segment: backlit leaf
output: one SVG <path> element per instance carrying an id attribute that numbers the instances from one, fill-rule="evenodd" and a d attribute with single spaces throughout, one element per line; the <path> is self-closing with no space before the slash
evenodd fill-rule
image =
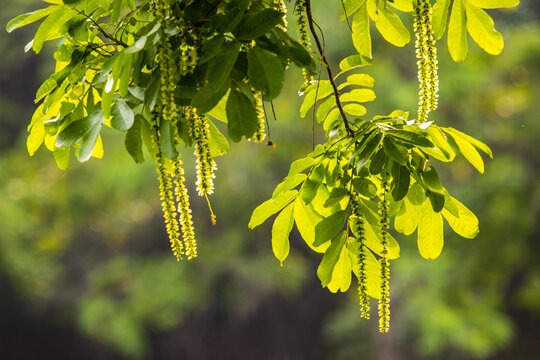
<path id="1" fill-rule="evenodd" d="M 418 237 L 417 241 L 419 250 L 421 256 L 427 259 L 434 259 L 439 256 L 442 250 L 444 242 L 443 231 L 443 224 L 442 215 L 433 211 L 429 201 L 425 200 L 421 208 L 420 215 L 420 220 L 418 226 Z"/>
<path id="2" fill-rule="evenodd" d="M 294 222 L 293 211 L 293 204 L 291 203 L 281 211 L 279 215 L 275 219 L 272 229 L 272 249 L 275 256 L 279 261 L 282 265 L 289 253 L 290 248 L 289 239 L 289 235 L 292 228 Z"/>

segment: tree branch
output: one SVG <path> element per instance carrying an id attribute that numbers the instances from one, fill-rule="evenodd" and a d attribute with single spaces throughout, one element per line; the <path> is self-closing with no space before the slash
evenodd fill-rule
<path id="1" fill-rule="evenodd" d="M 354 133 L 350 126 L 339 97 L 339 91 L 335 83 L 332 72 L 331 68 L 325 54 L 319 38 L 314 27 L 314 23 L 311 8 L 311 0 L 305 0 L 306 9 L 306 13 L 308 20 L 309 27 L 317 46 L 319 52 L 328 72 L 329 80 L 332 86 L 336 100 L 336 104 L 343 119 L 346 131 L 347 131 L 348 135 L 354 135 Z"/>

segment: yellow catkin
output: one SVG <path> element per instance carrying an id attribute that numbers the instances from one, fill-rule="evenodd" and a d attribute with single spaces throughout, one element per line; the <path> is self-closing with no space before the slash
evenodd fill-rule
<path id="1" fill-rule="evenodd" d="M 294 13 L 297 19 L 297 31 L 299 35 L 299 41 L 309 52 L 311 49 L 311 44 L 308 29 L 308 21 L 307 17 L 305 0 L 298 0 L 295 2 Z M 305 81 L 302 87 L 304 89 L 313 81 L 313 77 L 307 73 L 306 69 L 302 69 Z"/>
<path id="2" fill-rule="evenodd" d="M 429 113 L 437 108 L 438 104 L 438 91 L 439 83 L 437 70 L 438 64 L 435 43 L 432 26 L 432 9 L 429 0 L 418 0 L 413 12 L 414 22 L 414 30 L 416 39 L 415 43 L 418 69 L 418 78 L 420 90 L 419 93 L 419 106 L 417 119 L 419 123 L 427 121 Z"/>
<path id="3" fill-rule="evenodd" d="M 197 257 L 197 248 L 190 204 L 188 193 L 185 183 L 184 171 L 182 167 L 182 162 L 179 154 L 176 160 L 173 164 L 173 172 L 175 176 L 175 190 L 176 200 L 178 204 L 178 209 L 182 231 L 183 244 L 185 248 L 185 253 L 188 259 L 188 260 Z"/>
<path id="4" fill-rule="evenodd" d="M 265 128 L 265 116 L 263 106 L 263 101 L 261 97 L 261 93 L 256 91 L 252 89 L 253 94 L 255 102 L 255 107 L 258 121 L 257 125 L 257 129 L 255 134 L 252 139 L 257 143 L 263 143 L 266 137 Z"/>
<path id="5" fill-rule="evenodd" d="M 283 25 L 279 25 L 279 29 L 280 28 L 285 31 L 287 30 L 288 23 L 287 22 L 286 16 L 287 10 L 284 0 L 273 0 L 273 6 L 274 10 L 276 10 L 282 13 L 283 15 L 282 17 Z"/>
<path id="6" fill-rule="evenodd" d="M 197 189 L 199 196 L 211 195 L 214 191 L 214 184 L 213 180 L 215 176 L 214 172 L 217 168 L 216 164 L 212 156 L 209 144 L 209 126 L 207 116 L 199 116 L 193 108 L 188 113 L 190 135 L 194 143 L 194 153 L 196 157 L 197 180 L 196 183 Z"/>
<path id="7" fill-rule="evenodd" d="M 369 296 L 367 293 L 367 256 L 366 251 L 370 251 L 365 247 L 365 238 L 364 219 L 360 213 L 358 207 L 358 200 L 353 197 L 351 201 L 352 213 L 351 217 L 354 228 L 353 233 L 357 235 L 358 249 L 358 254 L 357 258 L 358 266 L 358 288 L 359 302 L 361 306 L 361 317 L 368 319 L 370 318 L 370 311 Z"/>
<path id="8" fill-rule="evenodd" d="M 383 170 L 381 184 L 381 191 L 379 195 L 380 200 L 379 205 L 381 240 L 382 250 L 380 262 L 381 268 L 381 285 L 378 308 L 379 314 L 379 330 L 381 333 L 385 333 L 389 331 L 390 321 L 390 309 L 389 286 L 390 272 L 389 263 L 388 234 L 387 230 L 389 227 L 389 204 L 388 197 L 389 193 L 388 174 L 386 170 Z"/>
<path id="9" fill-rule="evenodd" d="M 159 127 L 158 123 L 159 119 L 159 113 L 154 113 L 153 125 L 153 136 L 152 134 L 153 146 L 156 148 L 155 161 L 157 165 L 157 169 L 159 185 L 160 198 L 162 202 L 162 208 L 167 232 L 171 245 L 172 251 L 179 261 L 184 253 L 183 248 L 183 244 L 180 240 L 179 226 L 177 216 L 177 212 L 172 190 L 172 182 L 168 173 L 167 172 L 165 164 L 166 159 L 163 156 L 160 146 L 160 142 Z"/>

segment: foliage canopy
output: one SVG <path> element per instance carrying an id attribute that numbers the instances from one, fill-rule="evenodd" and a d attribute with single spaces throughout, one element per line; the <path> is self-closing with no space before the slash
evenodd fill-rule
<path id="1" fill-rule="evenodd" d="M 47 0 L 48 7 L 14 18 L 7 26 L 8 32 L 43 19 L 34 37 L 25 48 L 39 53 L 46 41 L 57 39 L 55 72 L 37 89 L 36 102 L 41 102 L 30 121 L 27 148 L 32 156 L 43 143 L 53 153 L 59 169 L 67 169 L 72 148 L 81 163 L 104 154 L 100 132 L 105 125 L 125 134 L 124 145 L 136 163 L 143 163 L 146 152 L 156 163 L 165 223 L 173 251 L 178 259 L 197 257 L 197 245 L 181 157 L 181 146 L 193 147 L 197 163 L 197 191 L 208 200 L 214 189 L 215 157 L 224 155 L 230 147 L 227 138 L 236 143 L 244 138 L 260 143 L 265 142 L 266 102 L 271 102 L 281 93 L 286 70 L 293 65 L 302 69 L 305 79 L 300 91 L 304 99 L 300 111 L 301 118 L 310 113 L 324 128 L 328 141 L 315 147 L 312 153 L 292 163 L 287 177 L 277 186 L 270 199 L 255 209 L 248 226 L 253 229 L 277 213 L 272 228 L 272 252 L 282 264 L 289 254 L 289 236 L 294 224 L 309 247 L 323 256 L 317 272 L 323 286 L 333 292 L 349 290 L 353 272 L 357 278 L 362 317 L 369 318 L 369 297 L 378 298 L 381 333 L 389 329 L 389 260 L 399 257 L 399 243 L 388 231 L 392 217 L 395 231 L 408 235 L 417 232 L 419 253 L 426 259 L 436 259 L 443 249 L 443 218 L 457 234 L 470 239 L 478 234 L 478 219 L 467 207 L 450 195 L 441 182 L 432 159 L 450 163 L 460 153 L 482 174 L 485 168 L 480 152 L 493 156 L 488 146 L 457 129 L 438 127 L 428 116 L 438 107 L 438 64 L 435 43 L 448 30 L 448 50 L 455 61 L 464 61 L 468 53 L 467 32 L 488 54 L 498 55 L 503 49 L 503 38 L 484 9 L 518 6 L 519 0 L 438 0 L 432 5 L 429 0 L 343 0 L 343 17 L 349 24 L 356 53 L 341 60 L 337 76 L 332 71 L 313 18 L 310 0 L 297 0 L 294 5 L 299 41 L 287 32 L 286 6 L 283 0 L 208 0 L 204 1 L 174 0 Z M 404 109 L 366 118 L 365 104 L 376 99 L 373 78 L 358 71 L 372 63 L 371 22 L 386 41 L 396 46 L 405 46 L 412 38 L 401 17 L 412 15 L 419 85 L 419 106 L 414 119 Z M 215 126 L 215 121 L 226 123 L 227 137 Z"/>

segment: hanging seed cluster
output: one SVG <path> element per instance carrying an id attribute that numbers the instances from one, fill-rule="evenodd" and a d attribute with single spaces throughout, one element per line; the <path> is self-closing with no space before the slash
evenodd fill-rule
<path id="1" fill-rule="evenodd" d="M 419 97 L 418 122 L 426 122 L 428 118 L 429 113 L 437 108 L 438 104 L 438 93 L 439 83 L 437 71 L 438 67 L 437 55 L 433 33 L 432 22 L 432 9 L 429 0 L 418 0 L 413 12 L 414 20 L 414 29 L 416 40 L 415 44 L 418 69 L 418 78 L 420 90 Z"/>
<path id="2" fill-rule="evenodd" d="M 294 13 L 296 17 L 297 21 L 297 31 L 299 35 L 299 41 L 306 49 L 311 50 L 311 45 L 310 38 L 308 28 L 308 23 L 305 0 L 296 0 L 294 8 Z M 313 76 L 309 75 L 306 69 L 302 69 L 305 81 L 302 88 L 306 89 L 313 80 Z"/>

